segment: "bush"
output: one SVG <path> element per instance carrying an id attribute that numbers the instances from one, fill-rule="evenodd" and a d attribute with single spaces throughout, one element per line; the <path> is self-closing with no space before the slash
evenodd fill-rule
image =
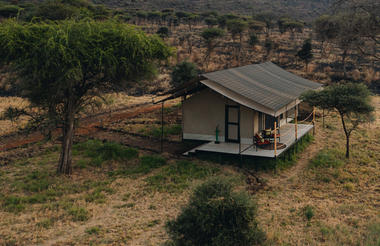
<path id="1" fill-rule="evenodd" d="M 264 241 L 265 237 L 264 233 L 259 229 L 256 220 L 256 205 L 246 193 L 237 193 L 233 192 L 231 183 L 221 178 L 214 178 L 198 187 L 190 199 L 189 203 L 175 220 L 168 222 L 167 229 L 174 245 L 196 245 L 200 246 L 204 245 L 217 246 L 222 245 L 226 246 L 245 245 L 256 245 L 260 244 Z"/>
<path id="2" fill-rule="evenodd" d="M 197 79 L 199 72 L 197 67 L 196 64 L 189 62 L 185 61 L 176 65 L 173 69 L 172 73 L 171 74 L 171 85 L 175 88 L 179 87 L 184 84 L 188 82 L 190 82 L 196 79 Z"/>
<path id="3" fill-rule="evenodd" d="M 314 214 L 313 207 L 312 207 L 309 205 L 307 205 L 304 209 L 304 213 L 307 220 L 310 221 L 314 216 Z"/>
<path id="4" fill-rule="evenodd" d="M 165 38 L 169 37 L 169 28 L 167 27 L 160 27 L 157 32 L 157 33 L 161 38 Z"/>
<path id="5" fill-rule="evenodd" d="M 4 6 L 0 6 L 0 16 L 5 18 L 14 17 L 19 13 L 20 9 L 18 6 L 14 5 L 6 5 Z"/>

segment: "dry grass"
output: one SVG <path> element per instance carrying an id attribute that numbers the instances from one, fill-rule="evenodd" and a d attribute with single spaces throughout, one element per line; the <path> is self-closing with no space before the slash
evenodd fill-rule
<path id="1" fill-rule="evenodd" d="M 40 202 L 27 203 L 17 212 L 18 207 L 6 207 L 3 202 L 0 212 L 0 245 L 81 245 L 88 244 L 103 245 L 107 244 L 146 245 L 159 245 L 165 242 L 168 237 L 164 228 L 166 221 L 174 217 L 186 202 L 193 187 L 204 180 L 204 178 L 191 180 L 184 186 L 171 186 L 166 192 L 159 188 L 149 187 L 148 177 L 166 175 L 165 168 L 176 163 L 175 159 L 168 157 L 169 161 L 164 167 L 152 170 L 145 174 L 130 175 L 124 174 L 109 176 L 109 172 L 118 173 L 118 170 L 138 165 L 139 161 L 136 159 L 121 163 L 112 161 L 100 168 L 89 165 L 89 158 L 79 152 L 75 157 L 76 168 L 72 177 L 58 177 L 54 172 L 58 154 L 57 149 L 53 147 L 41 155 L 28 159 L 21 160 L 11 165 L 1 167 L 0 171 L 1 199 L 8 196 L 19 196 L 32 197 L 38 194 L 43 195 L 50 194 L 49 198 Z M 335 114 L 331 113 L 326 120 L 326 129 L 321 129 L 321 119 L 318 120 L 315 142 L 302 153 L 297 165 L 279 173 L 261 173 L 268 183 L 268 188 L 259 192 L 256 197 L 259 204 L 259 224 L 268 235 L 268 245 L 366 245 L 370 233 L 377 235 L 378 230 L 371 226 L 380 223 L 379 211 L 380 143 L 380 97 L 375 97 L 374 102 L 377 109 L 377 121 L 370 126 L 363 126 L 353 137 L 352 158 L 348 161 L 343 158 L 344 144 L 344 136 Z M 336 167 L 310 168 L 310 160 L 321 151 L 327 148 L 334 151 L 344 164 Z M 49 193 L 45 190 L 37 191 L 30 191 L 31 175 L 37 171 L 49 174 L 37 180 L 47 180 Z M 196 161 L 198 166 L 219 169 L 218 175 L 234 176 L 241 181 L 241 175 L 228 166 Z M 309 210 L 310 222 L 306 216 L 307 206 Z M 161 185 L 166 188 L 166 180 Z M 140 156 L 147 154 L 140 152 Z M 29 184 L 26 188 L 23 183 Z"/>
<path id="2" fill-rule="evenodd" d="M 75 168 L 74 173 L 71 177 L 57 176 L 55 172 L 55 165 L 57 161 L 58 153 L 56 148 L 51 148 L 43 154 L 29 159 L 21 160 L 11 165 L 2 167 L 0 171 L 0 184 L 2 188 L 0 196 L 0 245 L 86 245 L 90 244 L 99 245 L 158 245 L 166 241 L 167 237 L 164 226 L 167 221 L 175 216 L 186 202 L 192 188 L 206 178 L 177 177 L 174 182 L 167 180 L 162 184 L 150 183 L 148 177 L 154 176 L 165 177 L 172 174 L 167 173 L 166 169 L 176 165 L 177 160 L 171 160 L 161 168 L 156 168 L 146 173 L 127 172 L 140 163 L 138 159 L 120 162 L 109 161 L 100 168 L 91 166 L 88 158 L 79 151 L 75 156 Z M 214 170 L 221 175 L 237 175 L 233 170 L 204 162 L 200 162 L 195 165 L 204 170 Z M 10 196 L 23 197 L 29 199 L 21 208 L 13 201 L 10 206 L 7 202 Z M 156 190 L 155 185 L 161 185 L 170 187 L 169 192 Z M 47 197 L 45 200 L 31 202 L 31 197 Z M 39 190 L 29 188 L 39 186 Z M 140 152 L 140 156 L 148 154 Z M 96 191 L 101 191 L 96 196 Z M 41 177 L 35 179 L 36 175 Z"/>
<path id="3" fill-rule="evenodd" d="M 126 93 L 108 93 L 103 95 L 103 99 L 96 99 L 97 103 L 87 107 L 84 111 L 81 116 L 84 117 L 95 114 L 100 113 L 107 112 L 111 112 L 128 107 L 135 105 L 143 104 L 152 102 L 153 98 L 156 100 L 162 99 L 164 97 L 155 97 L 154 95 L 134 96 L 127 95 Z M 19 129 L 25 126 L 28 120 L 28 117 L 22 117 L 14 122 L 7 120 L 0 120 L 0 136 L 16 132 Z M 11 107 L 24 108 L 28 106 L 28 102 L 26 100 L 19 97 L 0 97 L 0 116 L 7 108 Z"/>
<path id="4" fill-rule="evenodd" d="M 317 125 L 318 131 L 314 144 L 305 151 L 296 166 L 278 175 L 272 175 L 264 174 L 271 189 L 262 192 L 258 195 L 259 207 L 259 221 L 268 235 L 270 245 L 376 245 L 367 243 L 370 225 L 380 223 L 380 192 L 379 188 L 380 178 L 380 97 L 374 97 L 374 103 L 377 109 L 377 119 L 375 123 L 363 126 L 352 137 L 352 157 L 349 161 L 344 158 L 344 135 L 336 114 L 331 114 L 326 120 L 327 129 L 322 129 L 320 118 Z M 310 161 L 317 154 L 325 149 L 336 152 L 337 157 L 343 164 L 343 166 L 310 168 Z M 314 214 L 309 223 L 304 214 L 305 206 L 311 206 Z"/>
<path id="5" fill-rule="evenodd" d="M 22 108 L 27 106 L 28 102 L 23 99 L 19 97 L 0 97 L 0 116 L 7 108 L 12 107 Z M 12 122 L 9 120 L 0 120 L 0 136 L 3 135 L 8 134 L 15 131 L 20 127 L 24 126 L 26 123 L 27 118 L 22 118 L 21 120 L 16 123 L 17 122 Z"/>

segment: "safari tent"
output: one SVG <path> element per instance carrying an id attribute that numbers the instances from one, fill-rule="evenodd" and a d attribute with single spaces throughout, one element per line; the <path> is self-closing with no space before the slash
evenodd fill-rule
<path id="1" fill-rule="evenodd" d="M 174 91 L 171 98 L 181 96 L 183 100 L 183 120 L 182 124 L 183 130 L 183 140 L 201 140 L 207 142 L 185 154 L 197 151 L 204 151 L 267 157 L 276 157 L 288 148 L 304 135 L 313 129 L 313 124 L 299 124 L 297 120 L 298 106 L 301 102 L 299 98 L 301 94 L 309 90 L 315 90 L 320 88 L 321 84 L 310 81 L 289 72 L 270 62 L 261 64 L 251 65 L 203 74 L 198 81 L 190 83 Z M 258 147 L 254 137 L 266 130 L 270 130 L 272 147 L 268 145 L 264 148 Z"/>

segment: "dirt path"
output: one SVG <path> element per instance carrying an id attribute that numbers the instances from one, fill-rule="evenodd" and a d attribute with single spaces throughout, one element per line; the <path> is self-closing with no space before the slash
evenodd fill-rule
<path id="1" fill-rule="evenodd" d="M 162 105 L 154 105 L 143 103 L 144 104 L 133 105 L 129 107 L 118 110 L 111 113 L 101 113 L 94 116 L 90 116 L 82 119 L 80 126 L 76 130 L 76 136 L 87 136 L 96 132 L 101 131 L 98 127 L 104 124 L 121 120 L 134 117 L 140 114 L 151 112 L 160 108 Z M 8 136 L 3 136 L 0 141 L 0 151 L 5 151 L 17 148 L 29 144 L 41 141 L 45 138 L 40 132 L 34 132 L 26 136 L 22 134 L 18 135 L 13 134 Z M 53 136 L 56 137 L 60 135 L 59 128 L 53 132 Z M 171 104 L 167 104 L 168 107 Z"/>

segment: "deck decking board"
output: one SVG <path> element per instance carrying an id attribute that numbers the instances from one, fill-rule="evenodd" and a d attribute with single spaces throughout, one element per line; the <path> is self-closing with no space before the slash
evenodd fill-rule
<path id="1" fill-rule="evenodd" d="M 298 130 L 298 136 L 296 141 L 295 134 L 295 124 L 287 124 L 279 128 L 281 137 L 279 142 L 285 144 L 287 148 L 277 150 L 277 155 L 275 156 L 275 150 L 268 150 L 257 148 L 257 151 L 255 146 L 249 146 L 253 144 L 241 144 L 241 150 L 246 150 L 240 154 L 246 156 L 260 157 L 273 158 L 280 155 L 287 150 L 292 146 L 300 139 L 313 129 L 313 125 L 301 124 L 297 124 Z M 197 151 L 218 153 L 231 154 L 235 155 L 239 155 L 239 143 L 222 142 L 216 145 L 215 142 L 210 142 L 199 146 L 183 154 L 185 155 L 189 155 L 189 153 L 196 153 Z"/>

